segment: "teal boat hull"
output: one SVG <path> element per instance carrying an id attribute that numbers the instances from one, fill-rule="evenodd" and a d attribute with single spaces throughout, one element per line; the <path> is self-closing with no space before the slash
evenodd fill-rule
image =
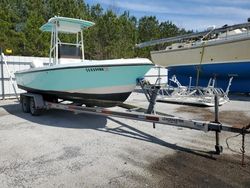
<path id="1" fill-rule="evenodd" d="M 62 66 L 30 69 L 26 71 L 22 71 L 15 73 L 18 87 L 29 92 L 42 94 L 46 98 L 59 98 L 74 101 L 93 106 L 107 106 L 102 104 L 105 102 L 109 102 L 113 103 L 124 102 L 135 88 L 137 78 L 143 77 L 153 64 L 149 63 L 147 59 L 146 63 L 114 64 L 110 64 L 89 65 L 79 64 L 72 66 Z"/>

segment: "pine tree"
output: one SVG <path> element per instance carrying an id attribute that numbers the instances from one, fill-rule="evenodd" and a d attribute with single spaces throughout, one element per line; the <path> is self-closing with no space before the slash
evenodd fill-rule
<path id="1" fill-rule="evenodd" d="M 125 11 L 123 14 L 119 15 L 111 10 L 104 11 L 100 4 L 98 4 L 91 6 L 87 4 L 82 0 L 14 0 L 10 1 L 6 0 L 0 0 L 0 26 L 1 30 L 0 35 L 0 45 L 3 49 L 10 48 L 13 50 L 13 55 L 44 56 L 48 56 L 50 41 L 50 33 L 42 32 L 38 29 L 47 22 L 49 18 L 56 16 L 60 16 L 84 19 L 95 22 L 97 24 L 84 31 L 85 55 L 86 58 L 91 59 L 128 58 L 137 56 L 142 57 L 150 57 L 150 50 L 161 49 L 165 45 L 158 45 L 154 47 L 149 47 L 141 49 L 134 48 L 136 43 L 138 43 L 155 39 L 173 36 L 186 33 L 185 29 L 181 29 L 169 21 L 159 23 L 155 16 L 147 16 L 143 17 L 138 21 L 134 16 L 130 16 L 129 12 Z M 69 42 L 76 39 L 72 36 L 60 34 L 60 38 L 64 41 Z"/>

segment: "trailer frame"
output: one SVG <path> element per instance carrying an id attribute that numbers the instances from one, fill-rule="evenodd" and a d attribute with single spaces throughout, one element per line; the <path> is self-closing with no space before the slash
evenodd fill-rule
<path id="1" fill-rule="evenodd" d="M 110 116 L 140 121 L 149 122 L 153 123 L 153 129 L 156 123 L 161 124 L 174 126 L 179 127 L 192 129 L 206 132 L 213 131 L 215 132 L 215 154 L 219 154 L 223 152 L 223 148 L 220 144 L 220 132 L 225 131 L 234 133 L 238 133 L 242 135 L 242 145 L 241 149 L 242 155 L 242 166 L 245 166 L 244 156 L 245 152 L 245 135 L 250 133 L 250 124 L 242 127 L 235 127 L 222 124 L 219 121 L 219 117 L 218 98 L 219 97 L 215 96 L 215 121 L 203 121 L 188 119 L 184 118 L 156 112 L 154 109 L 157 92 L 159 89 L 159 87 L 155 87 L 153 92 L 147 93 L 149 104 L 148 109 L 141 108 L 133 105 L 123 103 L 119 106 L 126 109 L 128 111 L 119 111 L 106 108 L 102 107 L 92 107 L 80 106 L 77 104 L 71 103 L 57 102 L 53 102 L 44 100 L 43 96 L 39 94 L 27 92 L 27 93 L 20 94 L 20 102 L 22 106 L 23 112 L 28 113 L 35 116 L 46 110 L 55 109 L 63 110 L 73 112 L 77 114 L 89 114 L 100 115 L 109 117 Z"/>

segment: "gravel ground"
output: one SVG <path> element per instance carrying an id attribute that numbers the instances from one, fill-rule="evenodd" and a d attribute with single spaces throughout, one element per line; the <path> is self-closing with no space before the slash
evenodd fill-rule
<path id="1" fill-rule="evenodd" d="M 153 124 L 118 118 L 108 118 L 100 116 L 77 114 L 56 110 L 50 110 L 36 117 L 23 113 L 19 104 L 14 100 L 0 101 L 0 187 L 96 187 L 250 187 L 250 135 L 246 135 L 246 167 L 241 167 L 241 155 L 239 154 L 241 145 L 241 136 L 233 137 L 236 134 L 221 132 L 221 143 L 224 148 L 223 154 L 219 156 L 213 153 L 215 141 L 213 132 L 206 133 L 199 131 L 157 124 L 155 129 L 151 128 Z M 220 108 L 220 122 L 234 125 L 247 125 L 250 121 L 250 98 L 244 97 L 240 98 L 232 96 L 233 100 Z M 213 116 L 213 108 L 199 108 L 163 103 L 157 103 L 156 107 L 158 111 L 188 118 L 212 120 Z M 145 97 L 139 93 L 133 93 L 127 101 L 129 103 L 146 107 Z M 229 149 L 225 141 L 228 137 L 232 137 L 228 140 Z"/>

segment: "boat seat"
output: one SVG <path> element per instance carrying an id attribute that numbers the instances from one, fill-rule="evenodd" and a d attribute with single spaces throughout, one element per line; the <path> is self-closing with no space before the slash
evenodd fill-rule
<path id="1" fill-rule="evenodd" d="M 82 61 L 82 59 L 67 58 L 60 58 L 59 60 L 59 64 L 68 64 L 81 63 Z"/>
<path id="2" fill-rule="evenodd" d="M 62 44 L 58 46 L 58 58 L 63 58 L 78 59 L 82 59 L 82 52 L 80 47 L 76 46 L 66 45 L 62 45 Z"/>
<path id="3" fill-rule="evenodd" d="M 35 59 L 31 62 L 31 65 L 30 63 L 31 68 L 43 67 L 44 66 L 43 61 Z"/>

